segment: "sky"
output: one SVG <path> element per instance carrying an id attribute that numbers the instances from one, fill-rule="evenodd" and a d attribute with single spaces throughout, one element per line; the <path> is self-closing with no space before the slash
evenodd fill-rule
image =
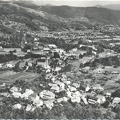
<path id="1" fill-rule="evenodd" d="M 82 7 L 93 6 L 97 5 L 101 5 L 116 4 L 120 4 L 120 0 L 111 0 L 113 1 L 109 0 L 33 0 L 34 2 L 41 5 L 42 4 L 46 4 L 59 5 L 57 6 L 64 5 L 75 6 Z"/>

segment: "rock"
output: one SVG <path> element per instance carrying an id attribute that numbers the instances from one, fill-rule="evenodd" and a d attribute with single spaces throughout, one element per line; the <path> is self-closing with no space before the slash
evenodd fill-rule
<path id="1" fill-rule="evenodd" d="M 22 109 L 22 105 L 20 104 L 17 104 L 13 105 L 14 110 L 15 109 L 20 109 L 18 110 Z"/>
<path id="2" fill-rule="evenodd" d="M 39 96 L 43 99 L 49 99 L 47 100 L 51 99 L 49 100 L 55 99 L 55 94 L 53 92 L 46 90 L 42 90 L 44 91 L 40 92 Z"/>
<path id="3" fill-rule="evenodd" d="M 44 101 L 44 105 L 45 104 L 47 108 L 51 110 L 54 106 L 54 102 L 53 104 L 54 101 L 50 101 L 52 100 L 48 101 Z"/>

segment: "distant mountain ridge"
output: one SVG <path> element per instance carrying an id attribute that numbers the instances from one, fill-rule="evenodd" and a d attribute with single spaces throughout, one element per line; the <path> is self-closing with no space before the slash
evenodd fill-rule
<path id="1" fill-rule="evenodd" d="M 120 4 L 109 4 L 111 5 L 106 5 L 103 7 L 110 9 L 116 10 L 120 10 Z"/>
<path id="2" fill-rule="evenodd" d="M 114 23 L 114 24 L 118 22 L 120 19 L 120 13 L 118 11 L 107 9 L 103 7 L 78 7 L 62 6 L 43 6 L 42 5 L 41 10 L 51 14 L 54 14 L 61 17 L 66 18 L 84 17 L 88 18 L 90 20 L 97 21 L 95 22 L 110 23 Z"/>
<path id="3" fill-rule="evenodd" d="M 93 7 L 104 8 L 105 8 L 113 10 L 120 10 L 120 4 L 110 4 L 108 5 L 102 5 L 104 6 L 100 5 L 96 5 Z"/>
<path id="4" fill-rule="evenodd" d="M 77 29 L 85 28 L 86 27 L 91 28 L 94 24 L 98 23 L 107 24 L 120 24 L 120 12 L 116 10 L 113 10 L 105 8 L 99 6 L 93 7 L 79 7 L 63 6 L 43 5 L 37 5 L 32 2 L 24 1 L 15 1 L 11 2 L 7 1 L 7 2 L 0 1 L 0 13 L 1 31 L 3 32 L 5 31 L 1 29 L 5 27 L 6 30 L 10 29 L 10 31 L 13 30 L 17 30 L 23 28 L 21 29 L 27 28 L 25 29 L 34 31 L 47 30 L 53 31 L 62 30 L 67 30 L 72 28 L 72 29 L 76 28 Z"/>

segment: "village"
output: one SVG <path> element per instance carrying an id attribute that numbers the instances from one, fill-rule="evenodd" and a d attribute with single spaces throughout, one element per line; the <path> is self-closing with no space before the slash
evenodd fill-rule
<path id="1" fill-rule="evenodd" d="M 88 33 L 84 36 L 85 31 L 81 36 L 82 40 L 80 39 L 79 43 L 74 43 L 78 45 L 72 46 L 70 50 L 66 51 L 66 50 L 54 44 L 41 44 L 39 37 L 35 35 L 33 40 L 34 46 L 26 47 L 29 43 L 25 38 L 21 43 L 21 48 L 6 48 L 0 47 L 0 54 L 1 58 L 0 69 L 0 103 L 1 107 L 5 105 L 9 106 L 11 110 L 24 111 L 28 114 L 29 113 L 33 114 L 37 110 L 53 110 L 55 106 L 64 106 L 69 103 L 73 108 L 78 104 L 82 107 L 87 106 L 94 108 L 101 108 L 101 116 L 105 115 L 108 109 L 111 114 L 110 118 L 114 118 L 120 108 L 120 92 L 119 88 L 120 80 L 119 82 L 120 70 L 120 56 L 119 52 L 115 48 L 120 44 L 115 44 L 114 39 L 119 43 L 119 36 L 112 36 L 112 38 L 97 31 L 97 36 L 92 35 L 94 39 L 88 35 Z M 99 49 L 95 43 L 100 43 L 99 40 L 97 42 L 97 38 L 99 38 L 103 41 L 107 42 L 108 47 L 104 47 L 104 45 Z M 73 40 L 71 31 L 69 36 Z M 58 36 L 62 38 L 62 33 Z M 63 115 L 65 118 L 67 116 Z"/>

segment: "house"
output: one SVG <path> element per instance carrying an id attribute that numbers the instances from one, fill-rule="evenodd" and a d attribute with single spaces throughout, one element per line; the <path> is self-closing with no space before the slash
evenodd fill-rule
<path id="1" fill-rule="evenodd" d="M 57 49 L 59 48 L 51 50 L 53 54 L 54 53 L 56 52 L 61 55 L 66 53 L 65 52 L 63 49 Z"/>
<path id="2" fill-rule="evenodd" d="M 37 65 L 42 66 L 44 68 L 45 68 L 49 66 L 48 63 L 48 58 L 45 56 L 40 57 L 39 59 L 37 59 L 36 63 L 37 61 Z"/>
<path id="3" fill-rule="evenodd" d="M 48 53 L 47 54 L 51 52 L 49 51 L 51 51 L 49 47 L 44 47 L 43 49 L 44 53 Z"/>
<path id="4" fill-rule="evenodd" d="M 42 50 L 35 50 L 31 52 L 32 57 L 38 58 L 39 57 L 42 55 L 44 55 L 44 51 Z"/>
<path id="5" fill-rule="evenodd" d="M 8 52 L 6 52 L 2 47 L 1 45 L 0 47 L 0 55 L 5 55 L 10 53 Z"/>
<path id="6" fill-rule="evenodd" d="M 54 49 L 58 47 L 54 44 L 50 44 L 47 46 L 51 49 L 54 48 Z"/>

